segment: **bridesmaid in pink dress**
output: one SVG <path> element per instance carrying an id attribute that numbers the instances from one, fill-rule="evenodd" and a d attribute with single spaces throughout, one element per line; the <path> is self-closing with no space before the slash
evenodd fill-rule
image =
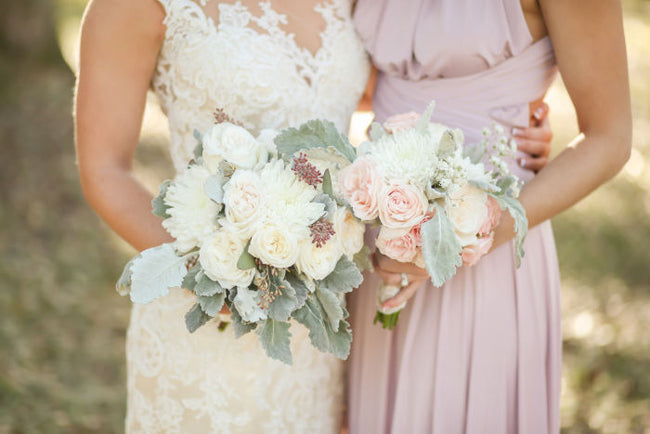
<path id="1" fill-rule="evenodd" d="M 354 336 L 348 379 L 348 410 L 350 433 L 558 433 L 561 367 L 560 292 L 557 257 L 549 218 L 570 206 L 618 172 L 629 156 L 631 129 L 629 98 L 620 7 L 615 0 L 596 5 L 586 0 L 566 2 L 541 2 L 549 36 L 534 41 L 519 0 L 358 0 L 355 12 L 356 26 L 379 72 L 373 102 L 377 122 L 391 115 L 411 111 L 422 112 L 431 100 L 437 101 L 433 120 L 464 129 L 467 143 L 478 142 L 481 129 L 497 121 L 509 127 L 527 127 L 529 122 L 529 102 L 543 98 L 557 71 L 556 60 L 575 105 L 584 138 L 553 161 L 537 176 L 512 162 L 511 169 L 528 183 L 521 195 L 532 227 L 525 242 L 526 255 L 520 268 L 516 268 L 512 241 L 503 242 L 475 266 L 459 269 L 457 275 L 439 289 L 427 279 L 410 300 L 393 332 L 372 324 L 375 313 L 375 289 L 380 282 L 378 274 L 367 274 L 362 287 L 353 294 L 350 307 Z"/>

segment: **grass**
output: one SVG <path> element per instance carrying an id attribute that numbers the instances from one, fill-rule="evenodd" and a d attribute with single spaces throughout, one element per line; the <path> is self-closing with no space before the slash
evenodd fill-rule
<path id="1" fill-rule="evenodd" d="M 132 250 L 110 232 L 85 204 L 77 180 L 71 122 L 73 75 L 62 60 L 12 61 L 0 57 L 0 229 L 0 433 L 105 433 L 122 431 L 125 406 L 124 346 L 130 303 L 115 294 L 113 285 Z M 626 1 L 626 20 L 635 122 L 635 151 L 622 174 L 568 212 L 554 219 L 563 286 L 564 368 L 562 406 L 562 427 L 564 433 L 650 433 L 650 250 L 650 92 L 650 2 Z M 157 109 L 151 105 L 137 155 L 139 176 L 151 188 L 173 172 L 165 152 L 165 126 Z M 574 116 L 560 82 L 550 94 L 557 151 L 576 131 Z M 64 36 L 77 26 L 80 0 L 62 0 L 60 34 Z"/>

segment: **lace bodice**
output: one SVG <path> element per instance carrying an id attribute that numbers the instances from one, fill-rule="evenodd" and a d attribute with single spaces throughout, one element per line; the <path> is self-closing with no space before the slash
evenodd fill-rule
<path id="1" fill-rule="evenodd" d="M 326 26 L 321 34 L 321 47 L 314 53 L 298 45 L 294 35 L 283 29 L 289 19 L 273 9 L 271 2 L 259 2 L 261 15 L 256 16 L 240 2 L 218 4 L 218 17 L 212 17 L 206 10 L 213 3 L 206 0 L 160 0 L 166 11 L 166 36 L 159 58 L 152 85 L 169 120 L 171 142 L 170 149 L 176 170 L 182 170 L 196 145 L 193 130 L 205 131 L 213 120 L 213 112 L 218 107 L 255 133 L 264 128 L 286 128 L 314 118 L 325 118 L 333 121 L 342 132 L 346 132 L 350 116 L 356 107 L 369 73 L 369 64 L 362 45 L 355 32 L 351 18 L 350 0 L 330 0 L 314 7 L 323 19 Z"/>
<path id="2" fill-rule="evenodd" d="M 367 57 L 353 27 L 348 0 L 330 0 L 315 7 L 316 14 L 322 17 L 321 47 L 312 52 L 301 47 L 294 36 L 286 30 L 289 18 L 275 11 L 270 2 L 259 3 L 260 15 L 253 14 L 242 2 L 232 3 L 183 0 L 159 0 L 165 8 L 166 33 L 152 85 L 169 120 L 171 154 L 177 170 L 183 170 L 195 147 L 194 130 L 205 131 L 213 121 L 214 110 L 219 108 L 255 133 L 263 129 L 295 126 L 314 117 L 332 120 L 343 133 L 365 85 L 369 69 Z M 128 405 L 125 431 L 152 433 L 255 433 L 339 433 L 342 413 L 343 365 L 341 361 L 312 347 L 306 329 L 299 324 L 291 325 L 294 364 L 290 367 L 265 355 L 254 332 L 236 339 L 231 327 L 220 333 L 213 321 L 191 334 L 186 330 L 184 316 L 194 302 L 192 294 L 182 289 L 172 289 L 168 295 L 146 305 L 134 305 L 127 338 Z M 307 30 L 316 33 L 305 21 Z M 304 8 L 305 3 L 291 3 Z"/>

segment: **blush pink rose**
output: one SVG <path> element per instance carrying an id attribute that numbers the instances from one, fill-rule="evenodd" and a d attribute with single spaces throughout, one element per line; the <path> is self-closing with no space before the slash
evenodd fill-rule
<path id="1" fill-rule="evenodd" d="M 417 247 L 422 246 L 421 228 L 423 224 L 431 220 L 435 214 L 435 210 L 434 212 L 429 212 L 425 214 L 420 223 L 416 225 L 411 229 L 410 233 L 414 240 Z"/>
<path id="2" fill-rule="evenodd" d="M 494 234 L 490 232 L 490 235 L 482 237 L 478 239 L 476 244 L 471 244 L 464 247 L 461 254 L 463 263 L 463 265 L 468 266 L 472 266 L 476 264 L 482 256 L 488 253 L 493 243 Z"/>
<path id="3" fill-rule="evenodd" d="M 376 245 L 380 252 L 392 259 L 402 262 L 412 262 L 416 254 L 416 249 L 415 242 L 409 233 L 395 236 L 396 235 L 395 231 L 382 227 L 376 242 Z"/>
<path id="4" fill-rule="evenodd" d="M 382 125 L 385 130 L 389 133 L 392 134 L 397 132 L 415 127 L 421 116 L 421 115 L 415 112 L 406 113 L 394 115 L 388 118 Z"/>
<path id="5" fill-rule="evenodd" d="M 479 234 L 484 235 L 490 234 L 496 227 L 500 221 L 502 211 L 500 207 L 494 198 L 489 195 L 486 204 L 488 210 L 487 217 L 483 224 L 479 230 Z"/>
<path id="6" fill-rule="evenodd" d="M 339 189 L 344 197 L 350 204 L 356 217 L 367 221 L 375 219 L 378 215 L 378 199 L 383 187 L 383 182 L 377 168 L 376 163 L 371 157 L 361 157 L 352 164 L 341 171 L 338 178 Z"/>
<path id="7" fill-rule="evenodd" d="M 392 185 L 386 185 L 382 191 L 379 198 L 379 216 L 382 224 L 388 228 L 395 229 L 401 229 L 406 232 L 410 231 L 412 227 L 420 223 L 425 213 L 428 206 L 428 201 L 423 191 L 415 186 L 408 184 L 394 184 Z"/>

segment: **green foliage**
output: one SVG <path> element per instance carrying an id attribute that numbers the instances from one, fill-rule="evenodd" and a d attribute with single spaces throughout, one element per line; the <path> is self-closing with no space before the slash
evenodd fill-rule
<path id="1" fill-rule="evenodd" d="M 132 282 L 130 296 L 131 300 L 135 303 L 148 303 L 168 293 L 169 288 L 180 286 L 187 271 L 185 265 L 185 258 L 177 256 L 171 244 L 165 244 L 143 251 L 134 260 L 132 266 Z"/>
<path id="2" fill-rule="evenodd" d="M 271 319 L 267 319 L 259 324 L 256 331 L 263 349 L 269 357 L 279 360 L 290 365 L 292 364 L 292 357 L 290 347 L 290 340 L 291 334 L 289 330 L 290 324 L 287 322 L 276 321 Z"/>
<path id="3" fill-rule="evenodd" d="M 189 332 L 192 333 L 209 321 L 211 317 L 203 311 L 199 303 L 197 303 L 186 313 L 185 318 L 186 326 Z"/>
<path id="4" fill-rule="evenodd" d="M 164 200 L 168 189 L 172 182 L 171 180 L 166 180 L 161 183 L 159 193 L 152 201 L 152 210 L 153 214 L 161 218 L 165 219 L 170 217 L 167 211 L 170 207 L 166 204 Z"/>
<path id="5" fill-rule="evenodd" d="M 316 289 L 315 293 L 327 317 L 333 330 L 338 330 L 340 321 L 344 320 L 347 315 L 344 311 L 341 298 L 336 294 L 325 287 L 320 287 Z"/>
<path id="6" fill-rule="evenodd" d="M 269 304 L 268 313 L 269 318 L 278 321 L 288 321 L 291 313 L 298 307 L 298 301 L 295 290 L 287 280 L 281 280 L 274 290 L 276 294 L 274 300 Z"/>
<path id="7" fill-rule="evenodd" d="M 299 308 L 303 306 L 305 302 L 310 291 L 309 290 L 305 282 L 298 276 L 288 273 L 287 273 L 285 277 L 287 283 L 291 286 L 294 291 L 294 295 L 296 298 L 296 308 Z"/>
<path id="8" fill-rule="evenodd" d="M 361 250 L 354 255 L 353 260 L 354 263 L 361 272 L 366 271 L 373 271 L 374 267 L 370 258 L 370 250 L 369 246 L 364 244 Z"/>
<path id="9" fill-rule="evenodd" d="M 257 325 L 256 323 L 252 323 L 244 322 L 237 310 L 231 307 L 231 318 L 234 334 L 236 338 L 238 338 L 250 332 L 251 331 L 256 329 Z"/>
<path id="10" fill-rule="evenodd" d="M 224 289 L 222 287 L 219 283 L 212 280 L 204 273 L 197 274 L 197 282 L 194 288 L 194 291 L 197 296 L 204 296 L 208 297 L 212 296 L 216 294 L 220 294 L 224 293 Z"/>
<path id="11" fill-rule="evenodd" d="M 427 108 L 422 115 L 418 121 L 416 128 L 419 132 L 424 132 L 428 131 L 428 127 L 435 108 L 435 101 L 432 101 L 427 107 Z"/>
<path id="12" fill-rule="evenodd" d="M 334 329 L 330 320 L 321 303 L 315 294 L 310 294 L 307 299 L 304 306 L 293 314 L 293 318 L 309 329 L 309 336 L 313 345 L 321 351 L 330 353 L 341 359 L 347 359 L 349 354 L 352 337 L 348 322 L 344 320 L 339 322 L 339 329 Z"/>
<path id="13" fill-rule="evenodd" d="M 222 204 L 224 192 L 223 187 L 227 181 L 221 174 L 217 174 L 209 177 L 206 181 L 204 187 L 207 198 L 208 197 L 213 201 L 218 204 Z"/>
<path id="14" fill-rule="evenodd" d="M 193 291 L 197 283 L 198 279 L 203 273 L 202 269 L 200 265 L 201 264 L 197 264 L 189 270 L 183 279 L 181 287 Z"/>
<path id="15" fill-rule="evenodd" d="M 421 230 L 423 246 L 422 247 L 426 268 L 435 286 L 440 287 L 450 278 L 456 273 L 456 268 L 462 265 L 462 260 L 460 255 L 462 248 L 454 232 L 452 223 L 442 207 L 436 203 L 435 210 L 437 211 L 432 219 L 422 225 Z"/>
<path id="16" fill-rule="evenodd" d="M 518 268 L 525 253 L 523 248 L 523 244 L 528 230 L 528 222 L 525 211 L 520 203 L 517 199 L 507 196 L 491 195 L 497 202 L 502 210 L 507 210 L 514 219 L 514 228 L 516 232 L 515 238 L 516 262 Z"/>
<path id="17" fill-rule="evenodd" d="M 224 292 L 210 296 L 198 296 L 197 299 L 202 311 L 207 315 L 211 317 L 214 317 L 218 315 L 222 307 L 223 307 L 226 296 Z"/>
<path id="18" fill-rule="evenodd" d="M 350 292 L 361 284 L 363 277 L 357 266 L 344 255 L 339 260 L 333 272 L 320 282 L 319 286 L 327 289 L 336 293 L 346 293 Z"/>
<path id="19" fill-rule="evenodd" d="M 323 175 L 323 181 L 322 188 L 324 193 L 331 196 L 333 195 L 333 191 L 332 180 L 331 175 L 329 169 L 326 169 Z"/>
<path id="20" fill-rule="evenodd" d="M 132 270 L 133 263 L 138 256 L 130 260 L 125 266 L 123 270 L 121 275 L 116 284 L 116 290 L 121 296 L 125 296 L 129 294 L 131 290 Z"/>
<path id="21" fill-rule="evenodd" d="M 377 122 L 372 122 L 372 123 L 369 130 L 369 137 L 371 141 L 375 142 L 383 137 L 388 134 L 387 133 L 381 124 Z"/>
<path id="22" fill-rule="evenodd" d="M 340 154 L 351 162 L 356 158 L 356 150 L 349 142 L 346 136 L 339 133 L 335 126 L 332 122 L 323 120 L 311 120 L 297 128 L 290 128 L 280 133 L 275 139 L 276 144 L 279 155 L 289 156 L 303 150 L 308 150 L 312 148 L 322 148 L 326 149 L 332 147 Z"/>
<path id="23" fill-rule="evenodd" d="M 248 250 L 250 245 L 250 240 L 245 247 L 237 263 L 237 267 L 242 270 L 250 269 L 255 267 L 255 258 L 250 254 Z"/>

